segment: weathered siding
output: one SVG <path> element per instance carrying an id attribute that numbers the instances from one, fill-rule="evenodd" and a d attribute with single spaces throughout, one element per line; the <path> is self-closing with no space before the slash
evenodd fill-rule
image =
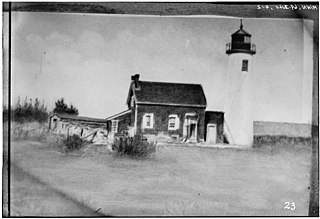
<path id="1" fill-rule="evenodd" d="M 125 130 L 126 130 L 126 132 L 128 131 L 128 127 L 131 126 L 131 113 L 130 113 L 123 115 L 119 117 L 118 118 L 119 121 L 118 126 L 118 131 Z"/>
<path id="2" fill-rule="evenodd" d="M 138 105 L 137 126 L 137 133 L 150 134 L 157 134 L 162 131 L 164 134 L 175 135 L 183 136 L 183 125 L 186 112 L 187 113 L 196 113 L 199 119 L 198 122 L 198 140 L 204 139 L 205 125 L 205 108 L 189 107 L 172 106 L 150 105 Z M 141 129 L 142 125 L 142 118 L 145 113 L 154 113 L 154 125 L 152 129 Z M 180 123 L 179 129 L 175 130 L 168 130 L 169 115 L 173 115 L 171 114 L 175 114 L 179 117 Z"/>
<path id="3" fill-rule="evenodd" d="M 128 131 L 128 127 L 131 126 L 131 112 L 120 116 L 119 116 L 107 121 L 107 129 L 110 133 L 111 131 L 112 120 L 119 120 L 118 121 L 118 132 L 116 133 L 122 134 L 126 134 Z"/>

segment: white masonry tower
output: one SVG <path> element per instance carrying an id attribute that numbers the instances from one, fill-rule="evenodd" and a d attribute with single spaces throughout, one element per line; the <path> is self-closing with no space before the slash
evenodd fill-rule
<path id="1" fill-rule="evenodd" d="M 253 86 L 252 82 L 253 80 L 252 57 L 256 52 L 255 45 L 251 43 L 251 35 L 244 30 L 243 31 L 242 19 L 240 22 L 240 29 L 231 35 L 231 43 L 227 43 L 226 54 L 228 54 L 227 79 L 227 93 L 225 103 L 225 119 L 224 130 L 229 144 L 251 147 L 253 143 L 253 120 L 252 116 Z"/>

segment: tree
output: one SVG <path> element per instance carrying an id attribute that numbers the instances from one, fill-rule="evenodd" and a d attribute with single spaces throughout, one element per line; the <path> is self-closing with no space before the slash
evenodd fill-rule
<path id="1" fill-rule="evenodd" d="M 39 122 L 46 122 L 48 117 L 47 109 L 48 108 L 44 106 L 44 100 L 42 105 L 40 108 L 40 103 L 37 97 L 36 100 L 35 98 L 34 105 L 31 97 L 28 102 L 28 100 L 27 96 L 26 98 L 23 106 L 21 106 L 20 101 L 20 97 L 19 97 L 17 102 L 13 109 L 11 109 L 11 112 L 13 116 L 13 120 L 21 123 L 26 122 L 38 121 Z"/>
<path id="2" fill-rule="evenodd" d="M 69 108 L 68 105 L 64 102 L 64 98 L 60 98 L 62 99 L 56 101 L 55 103 L 55 107 L 53 111 L 55 113 L 61 114 L 78 115 L 78 109 L 71 104 Z"/>

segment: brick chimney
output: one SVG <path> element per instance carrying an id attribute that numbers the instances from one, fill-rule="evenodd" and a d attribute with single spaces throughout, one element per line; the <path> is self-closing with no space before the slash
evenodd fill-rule
<path id="1" fill-rule="evenodd" d="M 139 79 L 140 75 L 138 74 L 134 74 L 136 75 L 132 75 L 131 78 L 131 79 L 134 84 L 135 89 L 139 89 Z"/>

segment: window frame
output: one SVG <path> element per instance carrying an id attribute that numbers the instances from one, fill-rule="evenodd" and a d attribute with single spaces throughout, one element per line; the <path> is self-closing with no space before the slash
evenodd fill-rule
<path id="1" fill-rule="evenodd" d="M 179 129 L 180 123 L 180 121 L 178 115 L 174 114 L 172 114 L 168 116 L 168 130 L 175 130 Z M 170 118 L 174 118 L 174 127 L 170 127 Z"/>
<path id="2" fill-rule="evenodd" d="M 241 71 L 243 71 L 248 72 L 249 64 L 249 60 L 248 59 L 244 59 L 242 60 L 242 64 Z"/>
<path id="3" fill-rule="evenodd" d="M 251 43 L 251 38 L 248 36 L 244 36 L 244 43 Z"/>
<path id="4" fill-rule="evenodd" d="M 152 113 L 146 113 L 143 115 L 142 122 L 142 128 L 145 129 L 153 129 L 154 127 L 154 114 Z M 147 117 L 151 118 L 149 119 L 151 120 L 147 121 Z M 148 124 L 147 126 L 147 122 L 150 122 L 149 126 Z"/>
<path id="5" fill-rule="evenodd" d="M 118 133 L 119 121 L 120 120 L 111 120 L 111 133 L 115 134 Z M 115 123 L 115 127 L 116 127 L 114 131 L 114 125 Z"/>

